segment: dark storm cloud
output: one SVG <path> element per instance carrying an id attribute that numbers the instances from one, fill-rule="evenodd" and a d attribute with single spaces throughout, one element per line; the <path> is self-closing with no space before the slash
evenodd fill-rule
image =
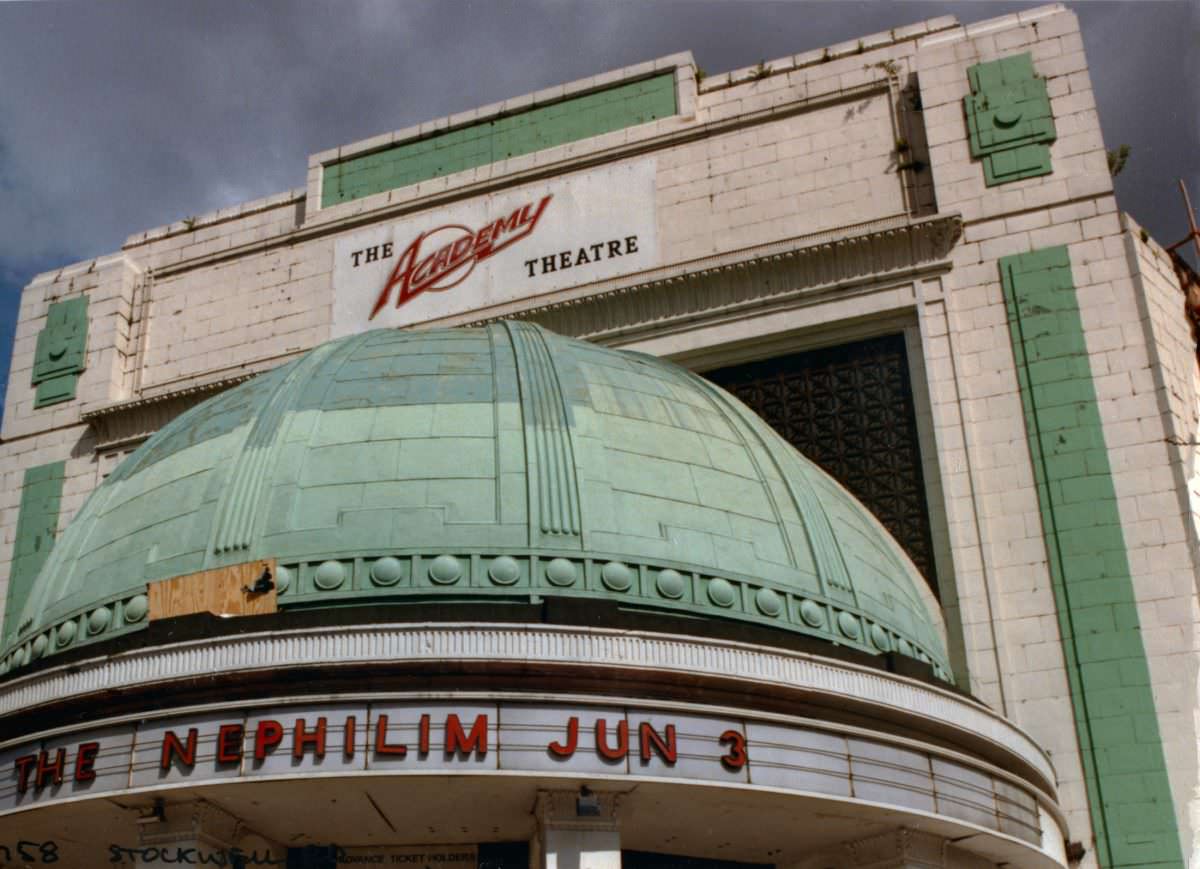
<path id="1" fill-rule="evenodd" d="M 307 154 L 415 123 L 688 48 L 709 72 L 720 72 L 948 13 L 968 23 L 1034 5 L 1018 3 L 696 2 L 372 2 L 169 2 L 129 0 L 104 4 L 0 3 L 0 354 L 8 358 L 5 331 L 11 327 L 20 288 L 38 270 L 114 250 L 130 233 L 304 184 Z M 1197 4 L 1185 2 L 1078 3 L 1107 144 L 1132 144 L 1133 155 L 1117 189 L 1122 203 L 1162 241 L 1174 241 L 1187 231 L 1173 179 L 1185 173 L 1200 200 L 1200 168 L 1197 99 Z"/>
<path id="2" fill-rule="evenodd" d="M 1200 3 L 1137 3 L 1087 3 L 1079 9 L 1094 90 L 1097 96 L 1103 133 L 1109 149 L 1124 143 L 1132 145 L 1131 158 L 1116 183 L 1119 204 L 1165 245 L 1185 237 L 1188 226 L 1176 179 L 1185 179 L 1195 207 L 1200 205 Z"/>
<path id="3" fill-rule="evenodd" d="M 306 154 L 402 126 L 689 47 L 708 71 L 717 72 L 953 11 L 963 20 L 977 20 L 1021 7 L 1012 3 L 539 3 L 258 2 L 254 3 L 125 2 L 112 4 L 3 4 L 0 13 L 0 178 L 6 202 L 0 214 L 0 257 L 18 267 L 21 260 L 38 255 L 85 256 L 112 249 L 133 231 L 303 184 Z M 1195 159 L 1195 95 L 1189 92 L 1185 58 L 1194 56 L 1195 4 L 1165 2 L 1080 4 L 1107 138 L 1135 145 L 1123 199 L 1157 183 L 1160 172 Z M 1152 221 L 1148 208 L 1136 208 L 1142 221 Z"/>

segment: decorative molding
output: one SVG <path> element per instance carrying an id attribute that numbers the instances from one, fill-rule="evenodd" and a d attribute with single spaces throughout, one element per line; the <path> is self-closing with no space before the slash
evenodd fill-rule
<path id="1" fill-rule="evenodd" d="M 656 562 L 615 558 L 590 550 L 554 557 L 539 550 L 525 551 L 509 549 L 501 551 L 466 552 L 381 550 L 328 559 L 321 555 L 305 561 L 281 560 L 277 574 L 280 607 L 333 606 L 346 601 L 393 602 L 418 595 L 445 601 L 487 599 L 497 601 L 543 594 L 614 601 L 619 605 L 670 611 L 704 617 L 738 620 L 807 636 L 872 655 L 894 653 L 929 665 L 935 677 L 951 683 L 949 664 L 932 631 L 923 637 L 897 619 L 858 606 L 851 591 L 803 590 L 786 583 L 679 562 Z M 824 514 L 824 507 L 810 505 Z"/>
<path id="2" fill-rule="evenodd" d="M 807 654 L 738 643 L 642 632 L 556 626 L 455 623 L 325 628 L 228 636 L 92 658 L 12 680 L 0 687 L 0 716 L 97 694 L 240 673 L 279 672 L 300 667 L 354 667 L 385 662 L 480 662 L 585 668 L 590 674 L 610 667 L 685 678 L 720 678 L 744 683 L 752 695 L 770 686 L 806 692 L 836 706 L 848 703 L 878 707 L 894 718 L 946 728 L 972 740 L 981 740 L 1043 777 L 1037 785 L 1049 795 L 1057 778 L 1048 759 L 1029 736 L 1008 721 L 966 697 L 913 680 Z"/>
<path id="3" fill-rule="evenodd" d="M 626 606 L 747 622 L 813 638 L 870 655 L 893 654 L 929 665 L 935 678 L 953 682 L 944 651 L 894 621 L 856 605 L 852 590 L 805 591 L 777 581 L 674 562 L 618 561 L 591 550 L 550 558 L 540 551 L 508 550 L 502 552 L 378 551 L 301 561 L 268 559 L 274 572 L 280 608 L 330 607 L 352 602 L 393 605 L 418 596 L 447 604 L 484 599 L 498 603 L 544 595 L 613 602 Z M 84 606 L 33 632 L 28 627 L 15 644 L 4 648 L 0 676 L 67 649 L 105 641 L 145 626 L 146 594 L 141 592 L 123 603 L 118 598 Z M 231 564 L 206 573 L 231 569 Z"/>
<path id="4" fill-rule="evenodd" d="M 543 331 L 526 323 L 506 323 L 506 327 L 517 362 L 518 370 L 517 381 L 522 384 L 521 403 L 526 433 L 527 473 L 537 476 L 536 489 L 540 532 L 544 534 L 576 536 L 582 533 L 577 475 L 571 436 L 571 430 L 560 380 Z M 531 511 L 531 535 L 535 534 Z M 535 493 L 531 479 L 530 494 Z"/>
<path id="5" fill-rule="evenodd" d="M 831 294 L 862 290 L 863 285 L 896 280 L 950 268 L 946 258 L 962 231 L 962 217 L 955 213 L 921 218 L 898 216 L 697 259 L 630 276 L 577 286 L 538 300 L 497 308 L 480 317 L 479 312 L 426 325 L 479 326 L 507 319 L 530 320 L 560 334 L 606 342 L 629 338 L 639 331 L 676 329 L 700 321 L 742 316 L 751 311 L 810 304 Z M 80 414 L 96 431 L 96 452 L 139 444 L 175 417 L 209 397 L 248 380 L 260 372 L 254 371 L 181 387 L 155 395 L 102 406 Z"/>
<path id="6" fill-rule="evenodd" d="M 190 385 L 167 393 L 107 405 L 83 412 L 80 419 L 92 426 L 96 436 L 94 451 L 101 452 L 139 444 L 169 422 L 206 399 L 249 380 L 260 372 L 253 372 L 228 377 L 206 383 Z"/>
<path id="7" fill-rule="evenodd" d="M 83 294 L 52 302 L 48 308 L 44 327 L 37 335 L 31 382 L 35 389 L 34 409 L 74 399 L 79 376 L 86 368 L 87 358 L 88 314 L 89 294 Z"/>
<path id="8" fill-rule="evenodd" d="M 532 320 L 560 334 L 600 341 L 627 340 L 643 331 L 693 326 L 697 322 L 744 316 L 753 311 L 792 307 L 852 289 L 949 269 L 947 258 L 963 227 L 958 213 L 921 218 L 899 216 L 698 259 L 628 277 L 575 287 L 523 307 L 514 304 L 454 325 L 481 325 L 509 318 Z"/>

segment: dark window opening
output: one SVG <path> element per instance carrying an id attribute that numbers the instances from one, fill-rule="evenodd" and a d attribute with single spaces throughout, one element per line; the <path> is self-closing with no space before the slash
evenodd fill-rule
<path id="1" fill-rule="evenodd" d="M 739 862 L 728 860 L 701 858 L 642 851 L 621 850 L 621 869 L 774 869 L 775 864 Z"/>
<path id="2" fill-rule="evenodd" d="M 525 841 L 505 842 L 481 843 L 477 846 L 477 869 L 529 869 L 529 843 Z M 339 857 L 339 848 L 335 845 L 309 845 L 287 849 L 287 869 L 337 869 L 338 865 L 355 861 Z M 403 865 L 420 869 L 428 869 L 438 862 L 408 861 Z M 381 846 L 381 851 L 386 851 L 386 846 Z"/>

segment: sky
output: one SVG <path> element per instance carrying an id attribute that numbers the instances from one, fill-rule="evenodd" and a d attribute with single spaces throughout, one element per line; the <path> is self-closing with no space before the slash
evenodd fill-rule
<path id="1" fill-rule="evenodd" d="M 310 153 L 682 50 L 691 50 L 699 66 L 714 74 L 950 13 L 966 24 L 1042 4 L 1015 2 L 881 2 L 785 0 L 387 0 L 254 0 L 111 0 L 107 2 L 0 2 L 0 395 L 2 403 L 20 290 L 38 273 L 117 250 L 130 234 L 233 204 L 303 186 Z M 1131 157 L 1116 183 L 1118 203 L 1165 245 L 1185 237 L 1188 224 L 1176 180 L 1182 176 L 1200 210 L 1200 0 L 1094 0 L 1066 4 L 1079 14 L 1106 146 L 1131 145 Z"/>

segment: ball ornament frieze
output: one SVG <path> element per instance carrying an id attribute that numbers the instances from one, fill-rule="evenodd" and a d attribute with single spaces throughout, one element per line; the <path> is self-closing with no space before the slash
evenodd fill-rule
<path id="1" fill-rule="evenodd" d="M 521 565 L 513 558 L 506 555 L 501 555 L 492 560 L 488 568 L 488 575 L 492 583 L 499 586 L 511 586 L 521 578 Z"/>
<path id="2" fill-rule="evenodd" d="M 450 585 L 455 583 L 463 576 L 463 566 L 459 559 L 452 555 L 444 554 L 435 558 L 431 563 L 428 570 L 429 579 L 433 582 L 440 585 Z"/>
<path id="3" fill-rule="evenodd" d="M 605 564 L 601 570 L 601 578 L 605 587 L 614 592 L 626 592 L 633 586 L 634 575 L 628 566 L 621 562 L 613 561 Z"/>
<path id="4" fill-rule="evenodd" d="M 388 587 L 396 585 L 404 575 L 404 567 L 400 560 L 391 556 L 386 556 L 377 560 L 371 565 L 370 572 L 371 581 L 378 586 Z"/>
<path id="5" fill-rule="evenodd" d="M 657 590 L 662 597 L 673 600 L 677 600 L 683 596 L 686 586 L 684 578 L 679 572 L 670 567 L 659 572 L 656 582 Z"/>
<path id="6" fill-rule="evenodd" d="M 327 560 L 319 565 L 313 575 L 313 582 L 320 589 L 328 591 L 340 587 L 346 578 L 346 568 L 340 561 Z"/>
<path id="7" fill-rule="evenodd" d="M 564 588 L 573 585 L 577 578 L 577 570 L 575 565 L 569 560 L 565 558 L 554 558 L 546 564 L 545 571 L 546 579 L 555 586 Z"/>

